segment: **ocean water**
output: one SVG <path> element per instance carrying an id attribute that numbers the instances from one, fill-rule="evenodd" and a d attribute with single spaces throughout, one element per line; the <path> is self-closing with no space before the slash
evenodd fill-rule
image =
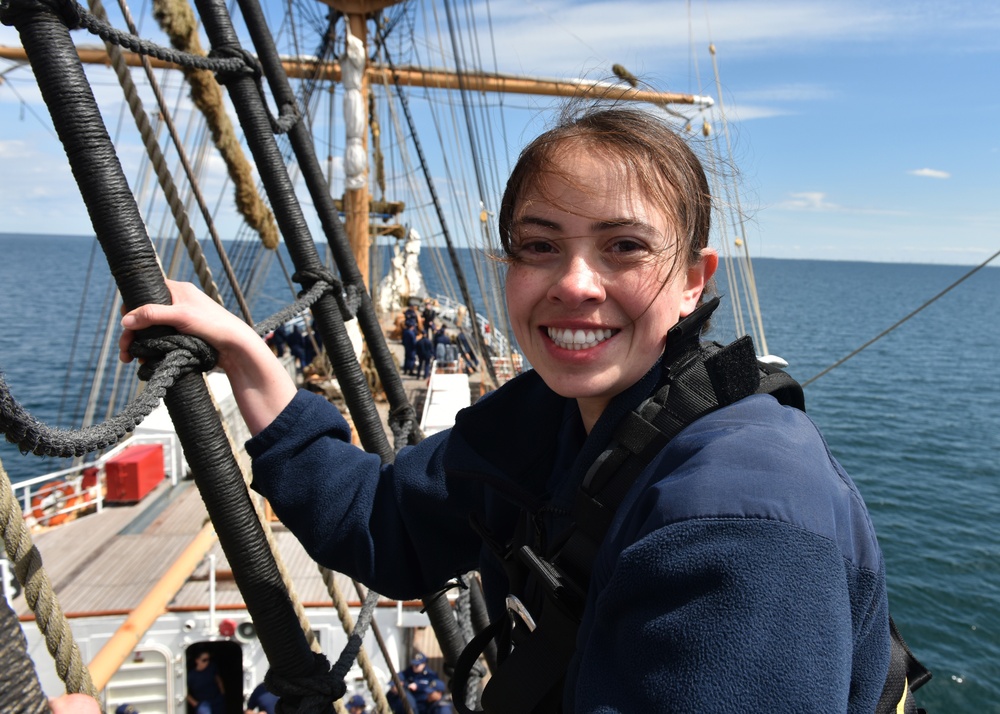
<path id="1" fill-rule="evenodd" d="M 935 677 L 917 696 L 929 712 L 1000 712 L 1000 408 L 1000 270 L 987 267 L 893 332 L 806 388 L 807 411 L 821 428 L 833 452 L 856 480 L 870 509 L 887 562 L 891 611 L 910 646 Z M 104 322 L 111 305 L 103 254 L 92 255 L 92 241 L 84 238 L 0 235 L 0 366 L 15 397 L 41 421 L 67 427 L 82 405 L 76 395 L 80 372 L 66 372 L 71 355 L 85 365 L 103 341 L 113 346 L 118 334 L 104 335 Z M 790 374 L 805 382 L 906 315 L 970 270 L 966 267 L 758 259 L 754 264 L 769 351 L 788 360 Z M 0 458 L 15 481 L 64 464 L 20 454 L 9 444 L 1 444 Z M 290 299 L 280 270 L 273 265 L 265 289 L 252 306 L 259 320 Z M 714 320 L 716 340 L 733 336 L 726 301 Z M 425 256 L 425 277 L 432 292 L 439 285 L 430 256 Z M 724 277 L 718 281 L 721 293 L 728 290 Z M 463 261 L 471 265 L 471 252 L 463 251 Z"/>

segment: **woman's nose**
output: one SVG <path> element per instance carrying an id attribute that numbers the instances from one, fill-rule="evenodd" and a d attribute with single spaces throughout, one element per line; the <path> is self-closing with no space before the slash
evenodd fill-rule
<path id="1" fill-rule="evenodd" d="M 549 290 L 549 299 L 564 303 L 569 307 L 576 307 L 589 300 L 603 301 L 605 293 L 602 275 L 582 256 L 576 256 L 568 259 L 559 272 Z"/>

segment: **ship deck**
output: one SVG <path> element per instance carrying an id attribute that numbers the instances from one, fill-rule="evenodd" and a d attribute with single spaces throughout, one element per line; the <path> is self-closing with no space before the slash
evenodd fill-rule
<path id="1" fill-rule="evenodd" d="M 105 505 L 100 513 L 94 513 L 34 535 L 33 539 L 63 611 L 70 617 L 129 612 L 138 605 L 200 531 L 208 517 L 198 489 L 192 481 L 182 481 L 175 487 L 165 480 L 139 503 L 126 505 Z M 293 535 L 279 522 L 271 522 L 271 529 L 279 556 L 292 581 L 299 600 L 307 607 L 330 605 L 330 598 L 318 568 Z M 210 559 L 206 557 L 172 599 L 169 609 L 205 609 L 210 603 Z M 215 556 L 215 606 L 224 609 L 244 607 L 244 600 L 235 583 L 225 555 L 217 541 L 208 553 Z M 357 605 L 359 599 L 351 581 L 345 576 L 338 576 L 338 586 L 349 603 Z M 22 593 L 13 603 L 18 616 L 30 616 L 31 612 Z"/>

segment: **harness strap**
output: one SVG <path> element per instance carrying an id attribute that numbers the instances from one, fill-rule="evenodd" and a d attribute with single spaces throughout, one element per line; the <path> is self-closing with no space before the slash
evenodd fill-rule
<path id="1" fill-rule="evenodd" d="M 883 690 L 875 710 L 875 714 L 924 714 L 926 710 L 917 707 L 912 691 L 917 689 L 931 678 L 931 673 L 912 655 L 890 615 L 889 621 L 891 640 L 890 664 Z"/>
<path id="2" fill-rule="evenodd" d="M 547 600 L 536 628 L 525 636 L 515 638 L 516 643 L 512 651 L 493 675 L 482 693 L 483 710 L 492 714 L 527 714 L 531 712 L 560 712 L 564 674 L 576 649 L 576 637 L 579 621 L 575 615 Z M 514 632 L 518 632 L 518 623 L 515 623 Z"/>

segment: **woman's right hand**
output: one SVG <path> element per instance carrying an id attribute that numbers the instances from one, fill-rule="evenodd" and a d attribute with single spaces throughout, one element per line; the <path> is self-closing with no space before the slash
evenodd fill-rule
<path id="1" fill-rule="evenodd" d="M 150 303 L 125 313 L 121 321 L 123 331 L 119 341 L 120 359 L 128 364 L 132 359 L 129 349 L 138 331 L 157 325 L 166 325 L 172 327 L 180 333 L 199 337 L 216 349 L 219 354 L 219 366 L 224 369 L 247 350 L 252 349 L 260 339 L 251 327 L 209 297 L 193 283 L 165 280 L 173 302 L 169 305 Z"/>
<path id="2" fill-rule="evenodd" d="M 132 360 L 129 349 L 138 331 L 157 325 L 167 325 L 181 333 L 200 337 L 218 351 L 218 365 L 228 376 L 241 412 L 253 436 L 270 423 L 294 397 L 297 388 L 284 367 L 251 327 L 210 298 L 194 284 L 166 280 L 173 301 L 171 305 L 147 304 L 126 313 L 121 320 L 123 332 L 119 340 L 120 359 L 126 363 Z"/>

